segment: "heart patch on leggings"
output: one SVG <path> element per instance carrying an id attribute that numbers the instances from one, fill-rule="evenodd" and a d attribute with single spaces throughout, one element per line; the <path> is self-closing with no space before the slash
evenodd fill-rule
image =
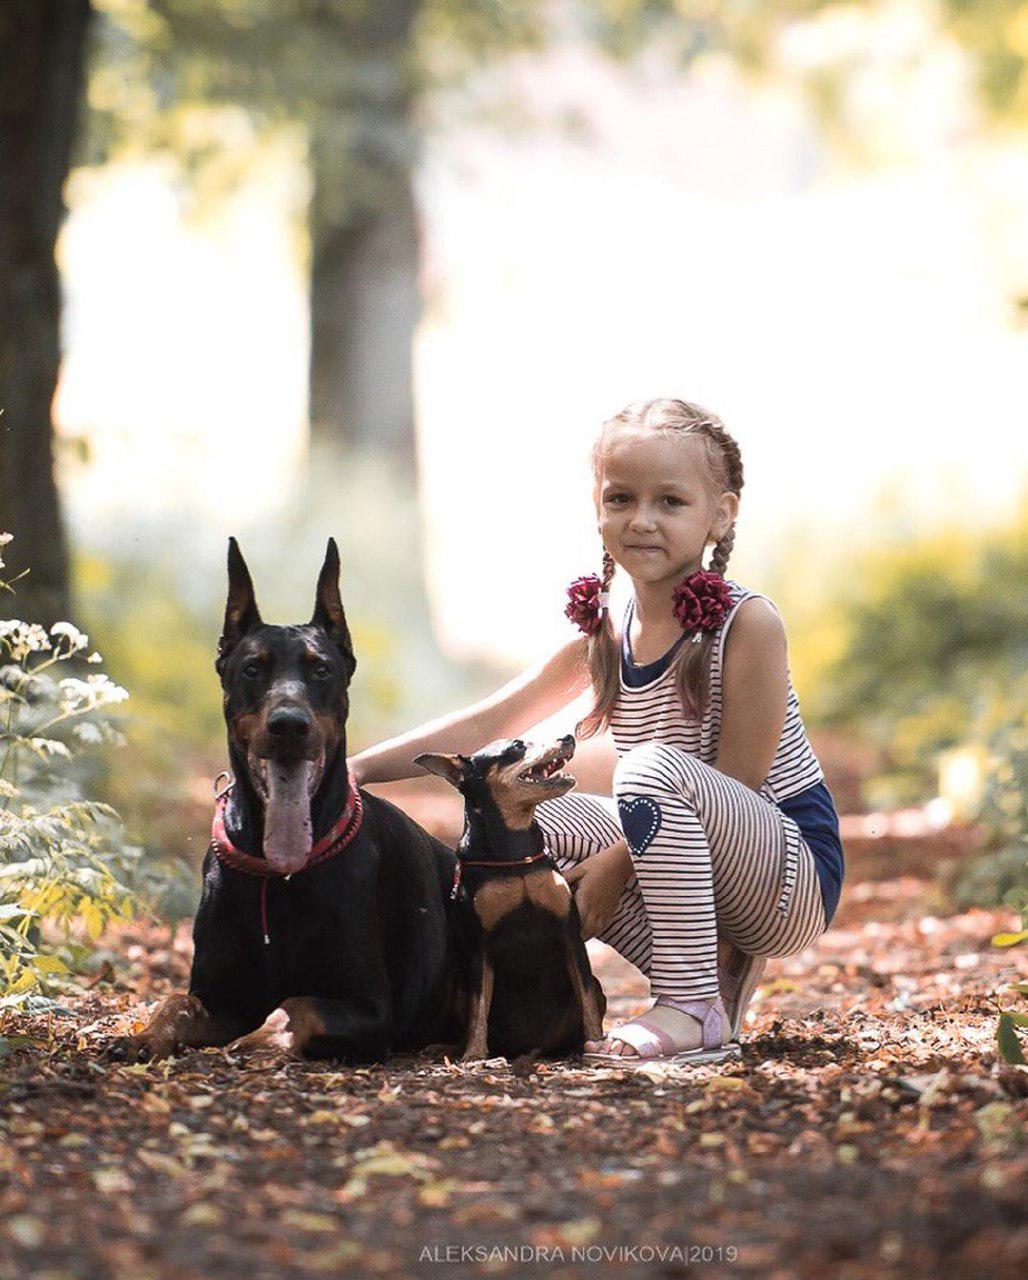
<path id="1" fill-rule="evenodd" d="M 636 857 L 642 856 L 657 834 L 661 825 L 661 812 L 657 804 L 646 796 L 628 800 L 619 797 L 618 804 L 621 825 L 631 853 Z"/>

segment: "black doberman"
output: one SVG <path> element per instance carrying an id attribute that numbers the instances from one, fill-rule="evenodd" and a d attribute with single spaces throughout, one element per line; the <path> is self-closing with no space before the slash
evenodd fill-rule
<path id="1" fill-rule="evenodd" d="M 455 855 L 392 805 L 353 786 L 346 769 L 347 690 L 356 664 L 338 585 L 339 559 L 335 541 L 330 539 L 317 585 L 314 613 L 307 625 L 267 625 L 259 615 L 251 578 L 234 538 L 228 554 L 229 590 L 216 667 L 222 683 L 233 784 L 219 802 L 194 929 L 195 951 L 188 994 L 172 996 L 155 1011 L 144 1031 L 113 1046 L 114 1056 L 153 1058 L 187 1047 L 222 1046 L 256 1029 L 277 1008 L 288 1014 L 288 1043 L 306 1055 L 359 1062 L 384 1060 L 390 1053 L 461 1040 L 463 1023 L 457 964 L 448 919 L 448 896 L 455 872 Z"/>
<path id="2" fill-rule="evenodd" d="M 452 783 L 465 797 L 465 829 L 459 845 L 455 926 L 468 970 L 466 978 L 471 994 L 465 1059 L 528 1054 L 560 1056 L 583 1052 L 584 1040 L 601 1038 L 605 999 L 600 984 L 591 972 L 573 894 L 547 853 L 534 813 L 539 802 L 567 793 L 576 783 L 561 770 L 574 753 L 575 739 L 567 736 L 550 749 L 529 748 L 522 740 L 494 742 L 472 756 L 424 754 L 415 762 Z"/>

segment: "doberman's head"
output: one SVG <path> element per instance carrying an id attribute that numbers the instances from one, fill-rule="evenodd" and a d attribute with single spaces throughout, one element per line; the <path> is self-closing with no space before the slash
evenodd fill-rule
<path id="1" fill-rule="evenodd" d="M 335 541 L 330 538 L 317 584 L 314 611 L 309 623 L 285 626 L 264 624 L 259 614 L 251 577 L 234 537 L 228 549 L 228 595 L 216 666 L 222 685 L 230 755 L 236 780 L 233 798 L 236 823 L 252 842 L 259 841 L 269 862 L 285 874 L 303 867 L 314 837 L 330 827 L 346 801 L 345 724 L 348 712 L 348 686 L 356 665 L 339 589 L 339 556 Z"/>
<path id="2" fill-rule="evenodd" d="M 575 786 L 575 779 L 561 770 L 574 754 L 576 740 L 569 734 L 548 747 L 533 746 L 519 739 L 495 741 L 471 756 L 428 753 L 418 756 L 414 763 L 447 780 L 462 793 L 465 799 L 469 824 L 477 819 L 492 831 L 522 832 L 533 826 L 535 807 L 542 801 L 564 795 Z"/>

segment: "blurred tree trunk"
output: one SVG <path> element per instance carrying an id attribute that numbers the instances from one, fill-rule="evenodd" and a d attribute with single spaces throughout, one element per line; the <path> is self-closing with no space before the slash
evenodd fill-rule
<path id="1" fill-rule="evenodd" d="M 54 474 L 52 404 L 59 368 L 60 283 L 55 258 L 55 244 L 63 212 L 63 187 L 69 167 L 82 91 L 90 0 L 1 0 L 0 11 L 0 123 L 0 409 L 0 525 L 16 537 L 6 556 L 10 570 L 32 569 L 18 585 L 17 612 L 24 618 L 49 624 L 69 613 L 68 554 Z"/>
<path id="2" fill-rule="evenodd" d="M 417 133 L 412 123 L 413 101 L 414 25 L 423 0 L 379 0 L 356 17 L 347 37 L 352 54 L 362 61 L 368 80 L 349 128 L 349 143 L 325 120 L 311 132 L 311 159 L 314 183 L 310 217 L 311 251 L 311 310 L 310 407 L 312 438 L 316 444 L 370 444 L 414 465 L 413 339 L 420 312 L 419 279 L 420 242 L 412 176 L 417 158 Z"/>
<path id="3" fill-rule="evenodd" d="M 312 218 L 310 407 L 313 441 L 319 444 L 369 444 L 388 450 L 414 465 L 413 339 L 420 312 L 418 265 L 420 251 L 417 215 L 409 172 L 402 171 L 390 175 L 390 197 L 383 206 L 366 210 L 344 225 Z"/>

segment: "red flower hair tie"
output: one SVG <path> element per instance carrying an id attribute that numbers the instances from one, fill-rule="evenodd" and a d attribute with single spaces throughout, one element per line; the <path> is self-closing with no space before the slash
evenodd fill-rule
<path id="1" fill-rule="evenodd" d="M 673 592 L 673 611 L 685 631 L 693 630 L 692 643 L 698 643 L 704 631 L 715 631 L 722 625 L 731 606 L 730 590 L 724 578 L 718 574 L 699 570 L 688 576 Z"/>
<path id="2" fill-rule="evenodd" d="M 567 589 L 568 602 L 564 610 L 565 616 L 583 632 L 590 636 L 595 634 L 600 630 L 604 611 L 608 608 L 609 594 L 604 588 L 601 579 L 595 575 L 588 575 L 574 580 Z"/>

